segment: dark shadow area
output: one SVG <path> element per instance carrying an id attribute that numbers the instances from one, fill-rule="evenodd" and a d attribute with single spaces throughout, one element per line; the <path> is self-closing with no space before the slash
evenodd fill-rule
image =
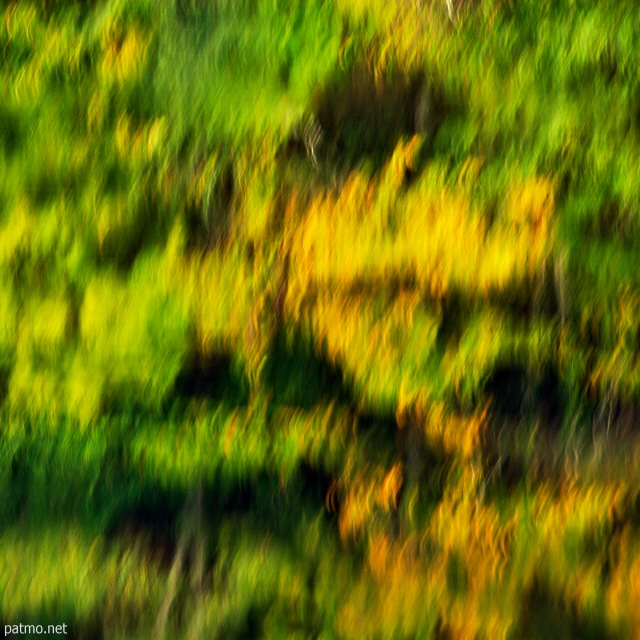
<path id="1" fill-rule="evenodd" d="M 535 417 L 539 419 L 541 427 L 551 433 L 556 433 L 561 427 L 564 417 L 563 404 L 562 383 L 556 370 L 552 368 L 545 369 L 543 373 L 537 375 L 520 367 L 503 367 L 495 370 L 488 380 L 484 388 L 484 396 L 491 399 L 492 415 L 499 421 L 507 419 L 515 421 Z"/>
<path id="2" fill-rule="evenodd" d="M 632 502 L 628 513 L 623 517 L 618 516 L 614 520 L 612 530 L 612 534 L 623 532 L 626 524 L 630 524 L 636 531 L 640 531 L 640 494 L 638 494 Z"/>
<path id="3" fill-rule="evenodd" d="M 487 384 L 486 390 L 492 399 L 491 411 L 483 445 L 483 452 L 485 472 L 485 490 L 490 499 L 506 498 L 526 481 L 529 475 L 559 480 L 560 469 L 553 453 L 559 446 L 558 438 L 564 422 L 564 406 L 561 381 L 554 369 L 546 369 L 541 376 L 529 379 L 526 371 L 516 368 L 505 368 L 496 371 Z M 533 437 L 536 444 L 535 451 L 531 451 L 530 442 Z"/>
<path id="4" fill-rule="evenodd" d="M 636 216 L 630 206 L 622 206 L 614 197 L 608 197 L 595 211 L 594 213 L 586 218 L 582 226 L 585 234 L 589 239 L 599 242 L 615 243 L 620 246 L 629 249 L 633 248 L 637 243 L 640 236 L 640 225 Z"/>
<path id="5" fill-rule="evenodd" d="M 109 446 L 98 436 L 95 440 L 73 439 L 66 434 L 61 434 L 59 439 L 44 436 L 27 441 L 12 449 L 11 454 L 2 456 L 5 470 L 0 477 L 0 526 L 9 528 L 19 524 L 35 528 L 45 526 L 49 523 L 79 522 L 90 535 L 99 534 L 116 513 L 123 509 L 140 490 L 140 479 L 136 476 L 128 476 L 124 470 L 122 456 L 116 447 Z"/>
<path id="6" fill-rule="evenodd" d="M 188 250 L 211 250 L 226 244 L 231 228 L 231 214 L 233 197 L 235 192 L 235 180 L 232 164 L 224 163 L 211 177 L 207 178 L 201 202 L 190 202 L 185 211 L 186 241 Z M 203 170 L 205 155 L 198 160 L 195 169 L 196 174 Z"/>
<path id="7" fill-rule="evenodd" d="M 292 406 L 309 409 L 318 404 L 336 399 L 340 402 L 347 403 L 350 398 L 343 384 L 343 375 L 339 368 L 317 354 L 312 345 L 298 334 L 288 337 L 279 332 L 275 339 L 273 347 L 267 358 L 265 379 L 272 393 L 272 399 L 275 404 Z"/>
<path id="8" fill-rule="evenodd" d="M 449 592 L 454 593 L 467 593 L 469 586 L 469 577 L 468 570 L 469 570 L 459 552 L 454 551 L 451 555 L 447 564 L 446 573 L 446 579 Z"/>
<path id="9" fill-rule="evenodd" d="M 528 385 L 529 387 L 527 372 L 520 368 L 510 367 L 496 369 L 487 382 L 484 390 L 486 397 L 491 398 L 492 411 L 496 418 L 521 419 L 527 409 L 532 406 Z"/>
<path id="10" fill-rule="evenodd" d="M 385 458 L 381 458 L 381 453 L 404 455 L 406 444 L 405 440 L 410 430 L 400 429 L 394 414 L 386 413 L 363 412 L 357 414 L 358 420 L 357 427 L 358 439 L 366 448 L 368 459 L 386 462 Z"/>
<path id="11" fill-rule="evenodd" d="M 452 640 L 453 636 L 447 624 L 442 616 L 439 616 L 434 629 L 434 640 Z"/>
<path id="12" fill-rule="evenodd" d="M 131 498 L 112 513 L 104 533 L 107 541 L 123 538 L 132 541 L 139 539 L 145 540 L 149 546 L 152 557 L 163 567 L 168 569 L 171 565 L 175 554 L 181 518 L 186 498 L 186 493 L 178 490 L 166 490 L 156 486 L 150 487 Z"/>
<path id="13" fill-rule="evenodd" d="M 299 490 L 302 504 L 307 504 L 315 506 L 321 506 L 325 504 L 327 494 L 330 488 L 333 479 L 327 473 L 320 469 L 303 462 L 300 466 L 298 474 L 299 481 L 295 484 L 301 488 Z M 336 507 L 339 511 L 339 503 L 336 501 Z"/>
<path id="14" fill-rule="evenodd" d="M 22 148 L 28 136 L 28 129 L 17 110 L 9 109 L 4 103 L 0 105 L 0 148 L 9 158 Z M 11 50 L 15 48 L 15 44 L 5 48 L 4 55 L 13 54 Z M 17 64 L 21 64 L 18 60 Z"/>
<path id="15" fill-rule="evenodd" d="M 612 394 L 608 396 L 601 396 L 590 404 L 589 408 L 590 420 L 593 435 L 605 435 L 611 445 L 625 443 L 629 445 L 636 444 L 640 435 L 637 428 L 640 423 L 640 403 L 636 400 L 629 399 L 625 400 Z"/>
<path id="16" fill-rule="evenodd" d="M 168 224 L 169 218 L 162 206 L 158 201 L 157 196 L 148 180 L 136 186 L 141 196 L 126 205 L 126 222 L 117 219 L 118 214 L 114 212 L 114 227 L 101 238 L 96 238 L 95 250 L 95 258 L 99 267 L 112 266 L 122 274 L 128 274 L 138 258 L 148 247 L 152 247 L 166 239 L 168 231 Z M 118 180 L 119 168 L 109 169 L 109 175 L 104 177 L 107 183 Z M 128 189 L 125 185 L 111 189 L 107 187 L 106 191 L 114 193 Z"/>
<path id="17" fill-rule="evenodd" d="M 248 498 L 248 509 L 256 527 L 273 535 L 290 544 L 295 542 L 292 536 L 305 514 L 314 515 L 321 511 L 325 513 L 327 520 L 333 517 L 326 509 L 327 494 L 331 488 L 332 477 L 323 470 L 305 463 L 301 463 L 291 479 L 284 486 L 279 478 L 265 473 L 255 483 Z M 337 494 L 332 504 L 335 512 L 339 512 L 339 502 Z M 227 514 L 231 508 L 237 513 L 236 503 L 228 503 Z"/>
<path id="18" fill-rule="evenodd" d="M 223 521 L 226 516 L 232 514 L 245 514 L 251 511 L 254 502 L 257 489 L 267 478 L 266 474 L 262 473 L 250 481 L 226 481 L 218 480 L 205 486 L 203 492 L 203 516 L 210 524 L 215 525 Z"/>
<path id="19" fill-rule="evenodd" d="M 563 396 L 563 384 L 557 372 L 554 368 L 548 368 L 537 383 L 534 396 L 534 407 L 541 427 L 547 429 L 556 434 L 560 429 L 565 419 L 565 414 Z"/>
<path id="20" fill-rule="evenodd" d="M 496 460 L 495 458 L 489 460 L 487 464 L 486 495 L 490 502 L 499 496 L 511 494 L 524 484 L 527 472 L 524 460 L 515 454 L 509 454 Z"/>
<path id="21" fill-rule="evenodd" d="M 595 615 L 588 617 L 581 616 L 574 608 L 564 606 L 559 597 L 552 595 L 548 589 L 543 587 L 539 581 L 535 581 L 534 585 L 524 599 L 518 632 L 515 636 L 524 640 L 545 640 L 552 638 L 559 640 L 613 640 L 614 636 L 607 631 L 605 621 L 600 619 Z"/>
<path id="22" fill-rule="evenodd" d="M 389 71 L 378 79 L 363 63 L 339 74 L 319 91 L 313 101 L 313 110 L 323 135 L 318 142 L 318 158 L 349 168 L 358 167 L 364 160 L 377 170 L 386 162 L 401 138 L 408 138 L 418 133 L 426 137 L 425 154 L 430 153 L 430 145 L 438 128 L 451 109 L 439 87 L 423 74 L 408 75 Z"/>
<path id="23" fill-rule="evenodd" d="M 233 406 L 238 406 L 246 404 L 248 400 L 248 384 L 234 363 L 230 354 L 220 353 L 209 356 L 205 356 L 199 353 L 194 353 L 176 379 L 173 395 L 173 399 L 182 400 L 209 400 L 215 402 L 225 401 Z"/>
<path id="24" fill-rule="evenodd" d="M 410 484 L 415 484 L 418 490 L 419 502 L 423 516 L 433 512 L 443 500 L 449 482 L 452 469 L 456 463 L 452 456 L 442 454 L 425 445 L 417 449 L 415 454 L 419 463 L 412 462 L 411 456 L 405 452 L 404 465 L 405 479 L 398 495 L 398 503 L 401 504 L 406 491 L 410 488 Z M 411 465 L 416 466 L 413 470 Z"/>
<path id="25" fill-rule="evenodd" d="M 459 344 L 460 340 L 464 333 L 465 323 L 468 317 L 465 300 L 462 294 L 454 291 L 442 299 L 442 317 L 437 332 L 436 341 L 439 351 L 444 353 L 447 347 Z"/>

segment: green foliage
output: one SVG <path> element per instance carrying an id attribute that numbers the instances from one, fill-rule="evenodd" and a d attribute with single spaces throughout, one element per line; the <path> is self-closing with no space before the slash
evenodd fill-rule
<path id="1" fill-rule="evenodd" d="M 635 638 L 640 624 L 637 439 L 640 399 L 640 83 L 640 20 L 633 0 L 390 2 L 381 0 L 15 0 L 3 6 L 0 40 L 0 619 L 12 622 L 68 622 L 76 638 L 453 638 Z"/>
<path id="2" fill-rule="evenodd" d="M 157 261 L 141 261 L 136 265 L 127 284 L 108 276 L 97 277 L 88 283 L 80 314 L 80 352 L 90 370 L 101 372 L 104 380 L 106 395 L 125 403 L 141 403 L 148 408 L 158 408 L 170 391 L 185 361 L 189 347 L 190 314 L 188 308 L 181 299 L 167 291 L 161 279 L 162 275 L 154 272 L 158 267 Z"/>

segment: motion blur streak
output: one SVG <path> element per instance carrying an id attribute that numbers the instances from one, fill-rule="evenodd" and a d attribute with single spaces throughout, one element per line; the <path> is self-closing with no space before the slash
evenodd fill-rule
<path id="1" fill-rule="evenodd" d="M 640 640 L 640 277 L 640 46 L 640 11 L 632 0 L 36 0 L 7 0 L 0 14 L 0 620 L 7 626 L 65 624 L 75 640 L 237 640 L 244 639 L 389 640 Z"/>

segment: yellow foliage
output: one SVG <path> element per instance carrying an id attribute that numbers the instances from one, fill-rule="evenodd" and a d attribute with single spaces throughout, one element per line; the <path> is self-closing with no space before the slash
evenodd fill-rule
<path id="1" fill-rule="evenodd" d="M 148 48 L 150 43 L 150 36 L 132 27 L 127 28 L 124 37 L 120 32 L 115 26 L 104 31 L 102 36 L 103 56 L 100 70 L 103 82 L 116 82 L 123 85 L 139 75 L 144 67 Z"/>
<path id="2" fill-rule="evenodd" d="M 400 489 L 403 483 L 403 469 L 401 463 L 396 463 L 384 477 L 380 489 L 377 501 L 378 506 L 385 511 L 390 511 L 398 508 L 397 500 Z"/>
<path id="3" fill-rule="evenodd" d="M 384 191 L 387 189 L 397 191 L 402 185 L 405 179 L 405 174 L 407 170 L 415 170 L 417 161 L 421 147 L 424 141 L 422 136 L 418 135 L 414 135 L 408 142 L 400 141 L 396 147 L 387 168 L 387 172 L 383 179 L 383 182 L 385 186 Z"/>
<path id="4" fill-rule="evenodd" d="M 518 185 L 513 186 L 509 192 L 506 209 L 509 220 L 516 225 L 528 224 L 543 227 L 549 224 L 554 207 L 554 189 L 552 184 L 548 179 L 540 177 L 534 177 Z"/>
<path id="5" fill-rule="evenodd" d="M 472 189 L 484 165 L 485 160 L 484 156 L 470 156 L 464 162 L 458 176 L 458 186 L 462 189 Z"/>
<path id="6" fill-rule="evenodd" d="M 606 594 L 606 613 L 608 621 L 613 628 L 621 629 L 628 633 L 635 640 L 640 639 L 640 550 L 634 539 L 631 525 L 625 525 L 623 529 L 613 536 L 609 546 L 608 559 L 611 566 L 611 575 Z"/>
<path id="7" fill-rule="evenodd" d="M 67 376 L 65 388 L 65 400 L 67 413 L 77 419 L 80 425 L 88 425 L 99 416 L 102 406 L 104 394 L 104 380 L 101 372 L 94 367 L 79 353 L 74 358 Z"/>
<path id="8" fill-rule="evenodd" d="M 12 354 L 16 344 L 17 307 L 10 288 L 5 283 L 4 286 L 0 286 L 0 360 L 9 358 Z"/>
<path id="9" fill-rule="evenodd" d="M 332 402 L 326 407 L 320 406 L 310 410 L 304 410 L 285 407 L 278 410 L 276 422 L 281 426 L 275 435 L 274 448 L 277 468 L 282 469 L 286 472 L 296 467 L 301 458 L 314 467 L 322 465 L 333 467 L 335 460 L 341 459 L 344 451 L 347 447 L 346 440 L 355 428 L 356 419 L 350 412 L 339 409 L 336 403 Z M 334 484 L 327 494 L 326 498 L 327 510 L 334 510 L 333 503 L 337 494 L 337 484 Z M 387 484 L 387 491 L 392 491 L 392 486 Z"/>
<path id="10" fill-rule="evenodd" d="M 558 533 L 569 528 L 580 536 L 584 536 L 595 527 L 612 521 L 617 514 L 622 514 L 626 496 L 623 485 L 591 485 L 581 486 L 573 479 L 569 479 L 567 485 L 561 489 L 560 495 L 556 496 L 552 486 L 542 485 L 536 492 L 533 509 L 533 518 L 538 524 L 539 530 L 550 547 L 562 540 Z"/>
<path id="11" fill-rule="evenodd" d="M 340 604 L 337 621 L 339 635 L 346 638 L 377 637 L 387 638 L 406 637 L 431 637 L 438 616 L 437 603 L 443 596 L 443 577 L 435 571 L 425 570 L 425 566 L 418 562 L 415 553 L 416 540 L 394 541 L 388 535 L 377 533 L 370 538 L 367 551 L 367 561 L 369 570 L 356 579 L 352 576 L 350 581 L 355 583 L 344 600 Z"/>
<path id="12" fill-rule="evenodd" d="M 23 316 L 20 326 L 18 341 L 18 354 L 27 357 L 32 353 L 43 355 L 55 356 L 61 349 L 64 344 L 68 328 L 70 308 L 68 303 L 63 297 L 52 297 L 41 300 L 33 300 L 29 306 L 28 312 Z"/>
<path id="13" fill-rule="evenodd" d="M 420 142 L 415 138 L 407 147 L 400 146 L 380 180 L 368 179 L 358 173 L 352 174 L 339 193 L 319 196 L 312 201 L 302 222 L 293 234 L 292 249 L 292 288 L 300 297 L 312 286 L 348 289 L 359 283 L 382 283 L 392 274 L 401 281 L 416 280 L 420 289 L 436 297 L 444 296 L 451 286 L 462 288 L 471 294 L 502 290 L 518 284 L 541 268 L 549 250 L 553 193 L 547 180 L 537 179 L 512 190 L 507 203 L 508 223 L 488 230 L 485 217 L 471 207 L 468 197 L 443 185 L 430 185 L 428 175 L 406 190 L 399 189 L 400 168 L 410 162 Z"/>
<path id="14" fill-rule="evenodd" d="M 23 530 L 5 530 L 0 539 L 0 601 L 5 616 L 15 620 L 26 611 L 56 612 L 64 608 L 76 619 L 86 619 L 107 600 L 106 609 L 112 613 L 114 608 L 143 611 L 159 606 L 165 582 L 157 564 L 150 559 L 139 542 L 123 552 L 117 548 L 106 549 L 102 538 L 85 538 L 77 528 L 64 528 L 49 526 L 39 533 L 26 536 Z M 105 625 L 111 623 L 106 614 Z"/>
<path id="15" fill-rule="evenodd" d="M 552 217 L 554 209 L 554 186 L 550 180 L 542 177 L 534 177 L 518 185 L 513 186 L 508 194 L 506 206 L 506 214 L 509 228 L 508 232 L 513 235 L 520 235 L 527 238 L 529 246 L 526 252 L 530 262 L 530 268 L 534 268 L 546 259 L 549 248 L 550 235 L 552 230 Z"/>
<path id="16" fill-rule="evenodd" d="M 216 253 L 209 253 L 203 258 L 195 258 L 190 262 L 184 275 L 188 280 L 188 286 L 192 296 L 199 350 L 206 354 L 227 350 L 232 347 L 238 347 L 249 321 L 250 281 L 242 263 L 233 256 L 222 257 Z"/>
<path id="17" fill-rule="evenodd" d="M 75 33 L 73 29 L 65 25 L 61 26 L 52 23 L 48 25 L 39 43 L 36 60 L 40 69 L 50 69 L 61 65 L 74 75 L 78 73 L 83 52 L 86 45 L 82 36 Z"/>
<path id="18" fill-rule="evenodd" d="M 29 416 L 47 416 L 53 425 L 55 420 L 61 411 L 62 401 L 58 376 L 51 369 L 40 366 L 36 367 L 30 359 L 21 359 L 16 362 L 9 380 L 9 403 L 12 408 L 24 410 Z"/>
<path id="19" fill-rule="evenodd" d="M 372 572 L 375 578 L 379 580 L 383 579 L 389 570 L 389 566 L 392 559 L 392 554 L 397 551 L 393 548 L 393 544 L 387 535 L 381 533 L 377 533 L 372 535 L 369 541 L 367 559 L 368 565 Z"/>
<path id="20" fill-rule="evenodd" d="M 190 321 L 190 309 L 183 297 L 166 289 L 166 277 L 159 268 L 157 260 L 139 260 L 128 281 L 123 281 L 110 274 L 92 278 L 87 286 L 80 314 L 80 347 L 87 367 L 96 367 L 104 376 L 105 392 L 117 393 L 124 397 L 138 394 L 143 402 L 157 405 L 171 387 L 182 365 L 188 347 L 187 337 Z M 94 380 L 92 393 L 96 393 L 102 381 Z M 82 366 L 76 373 L 82 376 Z M 85 397 L 83 404 L 90 401 Z"/>
<path id="21" fill-rule="evenodd" d="M 379 78 L 393 65 L 409 70 L 419 67 L 424 58 L 426 51 L 433 48 L 433 41 L 440 37 L 441 27 L 441 19 L 432 20 L 425 14 L 431 10 L 428 5 L 410 2 L 392 3 L 381 0 L 341 0 L 337 3 L 342 13 L 352 16 L 356 21 L 368 17 L 374 18 L 377 36 L 364 53 L 368 68 Z"/>
<path id="22" fill-rule="evenodd" d="M 481 440 L 486 426 L 487 406 L 483 411 L 468 417 L 457 416 L 449 411 L 442 402 L 417 409 L 418 420 L 428 444 L 441 448 L 445 453 L 457 455 L 462 459 L 468 459 L 480 452 Z"/>
<path id="23" fill-rule="evenodd" d="M 38 8 L 31 3 L 25 2 L 17 3 L 13 2 L 8 4 L 5 14 L 4 26 L 10 39 L 23 39 L 31 44 L 35 44 L 35 39 L 40 26 L 38 18 Z"/>
<path id="24" fill-rule="evenodd" d="M 11 212 L 11 216 L 8 222 L 0 228 L 0 261 L 5 265 L 17 257 L 28 252 L 30 245 L 30 241 L 35 229 L 35 218 L 27 202 L 22 199 L 16 203 Z"/>
<path id="25" fill-rule="evenodd" d="M 153 121 L 146 132 L 146 140 L 147 152 L 149 159 L 155 157 L 161 149 L 167 135 L 167 131 L 168 127 L 166 118 L 162 117 Z"/>
<path id="26" fill-rule="evenodd" d="M 120 117 L 117 123 L 114 136 L 116 149 L 120 160 L 124 163 L 141 164 L 153 158 L 157 153 L 160 146 L 166 137 L 167 129 L 166 118 L 159 118 L 134 131 L 129 115 L 125 111 Z M 90 103 L 90 123 L 99 122 L 103 117 L 104 106 L 98 97 Z M 202 198 L 201 192 L 198 198 Z"/>
<path id="27" fill-rule="evenodd" d="M 131 212 L 126 193 L 122 193 L 111 198 L 103 200 L 93 215 L 97 216 L 95 220 L 98 250 L 102 254 L 105 246 L 116 245 L 121 242 L 122 235 L 127 236 L 127 232 L 132 222 Z"/>
<path id="28" fill-rule="evenodd" d="M 78 35 L 72 27 L 52 21 L 47 23 L 41 10 L 29 2 L 10 2 L 5 14 L 3 26 L 10 41 L 17 41 L 19 46 L 28 48 L 30 55 L 2 78 L 6 81 L 10 78 L 9 84 L 13 98 L 18 102 L 32 100 L 39 96 L 41 88 L 46 85 L 46 74 L 53 69 L 59 71 L 62 67 L 67 73 L 78 74 L 83 53 L 86 49 L 86 44 L 82 35 Z"/>
<path id="29" fill-rule="evenodd" d="M 404 292 L 394 297 L 380 295 L 376 297 L 362 296 L 332 296 L 321 293 L 304 308 L 294 295 L 287 299 L 291 315 L 301 315 L 308 325 L 320 349 L 327 352 L 328 357 L 341 366 L 367 401 L 394 406 L 401 389 L 410 394 L 428 393 L 429 381 L 425 372 L 429 357 L 434 348 L 440 320 L 440 313 L 421 304 L 418 293 Z"/>
<path id="30" fill-rule="evenodd" d="M 339 526 L 340 534 L 343 540 L 359 535 L 363 532 L 367 523 L 377 510 L 388 513 L 397 507 L 397 497 L 403 481 L 402 463 L 396 463 L 387 473 L 381 467 L 368 467 L 356 473 L 345 488 L 346 494 L 339 516 Z"/>
<path id="31" fill-rule="evenodd" d="M 591 389 L 601 394 L 607 394 L 612 391 L 624 397 L 628 397 L 636 391 L 640 377 L 640 357 L 639 350 L 640 344 L 637 333 L 638 321 L 640 314 L 640 296 L 627 285 L 619 294 L 615 308 L 608 312 L 613 321 L 610 331 L 605 333 L 602 337 L 606 347 L 596 355 L 593 366 L 589 374 L 589 385 Z M 602 313 L 594 312 L 589 319 L 586 312 L 583 321 L 583 325 L 590 320 L 595 324 L 602 323 Z"/>
<path id="32" fill-rule="evenodd" d="M 503 522 L 497 509 L 465 498 L 455 490 L 448 493 L 435 511 L 423 536 L 419 539 L 415 534 L 397 538 L 378 530 L 371 533 L 367 548 L 367 565 L 370 575 L 365 573 L 342 604 L 338 618 L 340 631 L 348 638 L 377 636 L 391 638 L 401 636 L 430 637 L 438 621 L 443 622 L 451 638 L 507 638 L 517 619 L 517 605 L 520 595 L 512 592 L 514 584 L 509 581 L 509 562 L 513 540 L 518 532 L 516 517 Z"/>

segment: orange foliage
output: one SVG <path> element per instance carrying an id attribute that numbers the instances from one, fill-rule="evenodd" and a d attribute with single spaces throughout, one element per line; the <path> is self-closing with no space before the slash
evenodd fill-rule
<path id="1" fill-rule="evenodd" d="M 340 513 L 339 524 L 340 535 L 344 541 L 364 532 L 365 527 L 371 517 L 377 512 L 388 513 L 397 508 L 397 497 L 403 482 L 402 463 L 395 463 L 387 473 L 380 467 L 365 467 L 362 471 L 358 471 L 345 488 L 346 494 Z"/>
<path id="2" fill-rule="evenodd" d="M 468 459 L 479 452 L 482 437 L 486 424 L 487 406 L 481 412 L 468 417 L 462 417 L 448 411 L 443 402 L 428 404 L 420 402 L 414 413 L 429 445 L 437 448 L 441 448 L 444 453 L 457 455 L 464 459 Z M 397 419 L 401 427 L 407 419 L 407 407 L 398 409 Z"/>
<path id="3" fill-rule="evenodd" d="M 380 284 L 388 281 L 390 273 L 400 280 L 415 281 L 420 290 L 440 298 L 452 287 L 485 294 L 515 285 L 542 268 L 550 247 L 553 191 L 549 181 L 538 177 L 512 189 L 506 203 L 504 221 L 489 229 L 483 214 L 473 209 L 466 195 L 440 184 L 431 184 L 426 173 L 417 184 L 407 189 L 400 189 L 402 168 L 411 165 L 420 141 L 415 138 L 407 145 L 400 143 L 387 168 L 379 179 L 368 179 L 360 173 L 352 174 L 339 193 L 318 196 L 311 203 L 302 222 L 293 235 L 292 248 L 292 290 L 298 302 L 312 286 L 349 289 L 360 283 Z"/>

